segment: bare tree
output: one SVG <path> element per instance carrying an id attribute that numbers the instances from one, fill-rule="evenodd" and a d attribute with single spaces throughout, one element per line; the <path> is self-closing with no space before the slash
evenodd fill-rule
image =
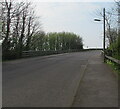
<path id="1" fill-rule="evenodd" d="M 5 0 L 5 3 L 3 4 L 5 7 L 7 12 L 6 13 L 7 17 L 6 15 L 7 19 L 6 17 L 7 21 L 6 19 L 6 32 L 5 30 L 6 34 L 5 32 L 5 37 L 3 41 L 2 48 L 3 46 L 3 52 L 7 52 L 8 50 L 9 44 L 9 40 L 8 40 L 10 32 L 11 16 L 12 4 L 11 0 L 10 2 L 8 2 Z M 2 31 L 4 31 L 5 27 L 5 22 L 3 22 L 2 30 L 3 29 Z"/>
<path id="2" fill-rule="evenodd" d="M 30 50 L 30 46 L 31 40 L 32 35 L 34 35 L 34 33 L 40 32 L 41 28 L 41 24 L 37 21 L 37 17 L 35 17 L 34 12 L 33 10 L 30 10 L 28 20 L 28 26 L 27 27 L 28 29 L 26 37 L 26 50 Z"/>
<path id="3" fill-rule="evenodd" d="M 22 13 L 22 21 L 21 34 L 19 40 L 19 55 L 21 56 L 22 55 L 23 45 L 23 39 L 25 36 L 24 32 L 25 34 L 25 28 L 26 20 L 27 12 L 28 4 L 25 9 L 24 7 L 24 9 Z"/>
<path id="4" fill-rule="evenodd" d="M 116 42 L 117 37 L 116 33 L 117 35 L 117 18 L 116 14 L 117 16 L 116 9 L 114 8 L 110 8 L 112 9 L 108 11 L 108 9 L 105 14 L 107 15 L 105 15 L 106 27 L 106 38 L 108 39 L 109 45 L 113 43 L 115 40 Z M 104 17 L 103 16 L 103 13 L 102 12 L 98 12 L 100 16 Z"/>
<path id="5" fill-rule="evenodd" d="M 27 2 L 20 2 L 20 3 L 10 0 L 9 1 L 5 0 L 5 1 L 0 3 L 2 7 L 0 9 L 1 14 L 0 18 L 1 30 L 0 34 L 2 34 L 2 39 L 3 55 L 9 54 L 10 51 L 17 53 L 21 58 L 22 52 L 22 51 L 26 49 L 26 50 L 30 50 L 31 37 L 38 31 L 40 31 L 41 27 L 40 29 L 41 24 L 36 21 L 38 20 L 34 13 L 34 8 L 32 8 L 31 3 Z"/>

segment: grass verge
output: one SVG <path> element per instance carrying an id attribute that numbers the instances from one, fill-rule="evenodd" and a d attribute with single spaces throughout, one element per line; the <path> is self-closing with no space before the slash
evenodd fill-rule
<path id="1" fill-rule="evenodd" d="M 118 73 L 119 76 L 120 74 L 120 66 L 117 64 L 109 60 L 106 60 L 106 63 L 110 66 L 111 66 L 113 70 L 117 73 Z"/>

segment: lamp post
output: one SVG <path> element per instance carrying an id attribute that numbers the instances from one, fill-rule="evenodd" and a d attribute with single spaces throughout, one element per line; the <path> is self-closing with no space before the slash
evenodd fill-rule
<path id="1" fill-rule="evenodd" d="M 103 8 L 103 37 L 104 35 L 103 40 L 103 50 L 104 54 L 103 52 L 104 63 L 105 61 L 105 8 Z M 94 19 L 94 21 L 102 21 L 99 19 Z"/>

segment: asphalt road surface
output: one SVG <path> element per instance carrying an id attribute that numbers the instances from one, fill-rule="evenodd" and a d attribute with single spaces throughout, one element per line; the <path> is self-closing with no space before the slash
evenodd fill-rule
<path id="1" fill-rule="evenodd" d="M 3 63 L 3 95 L 2 103 L 3 101 L 3 107 L 54 107 L 69 107 L 71 106 L 74 99 L 74 97 L 78 88 L 79 84 L 80 81 L 88 63 L 88 61 L 93 55 L 100 54 L 100 51 L 87 51 L 83 52 L 69 53 L 64 54 L 49 56 L 31 58 L 12 61 L 6 62 Z"/>
<path id="2" fill-rule="evenodd" d="M 112 109 L 118 109 L 118 103 L 119 99 L 118 90 L 118 76 L 116 75 L 117 73 L 113 71 L 113 70 L 110 66 L 105 63 L 103 63 L 103 59 L 100 54 L 96 53 L 89 59 L 88 64 L 81 81 L 77 90 L 76 97 L 75 95 L 74 101 L 72 106 L 75 107 L 97 107 L 93 109 L 104 109 L 101 107 L 108 107 L 107 109 L 111 109 L 112 106 Z M 100 107 L 102 108 L 99 108 Z"/>

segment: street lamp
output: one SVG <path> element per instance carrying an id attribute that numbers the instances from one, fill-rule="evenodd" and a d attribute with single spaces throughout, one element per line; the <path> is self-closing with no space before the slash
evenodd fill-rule
<path id="1" fill-rule="evenodd" d="M 94 19 L 94 21 L 102 21 L 99 19 Z"/>
<path id="2" fill-rule="evenodd" d="M 105 63 L 105 8 L 103 8 L 103 28 L 104 32 L 103 43 L 103 52 L 104 52 L 103 54 L 104 58 L 103 56 L 104 60 Z M 94 21 L 102 21 L 99 19 L 94 19 Z"/>

